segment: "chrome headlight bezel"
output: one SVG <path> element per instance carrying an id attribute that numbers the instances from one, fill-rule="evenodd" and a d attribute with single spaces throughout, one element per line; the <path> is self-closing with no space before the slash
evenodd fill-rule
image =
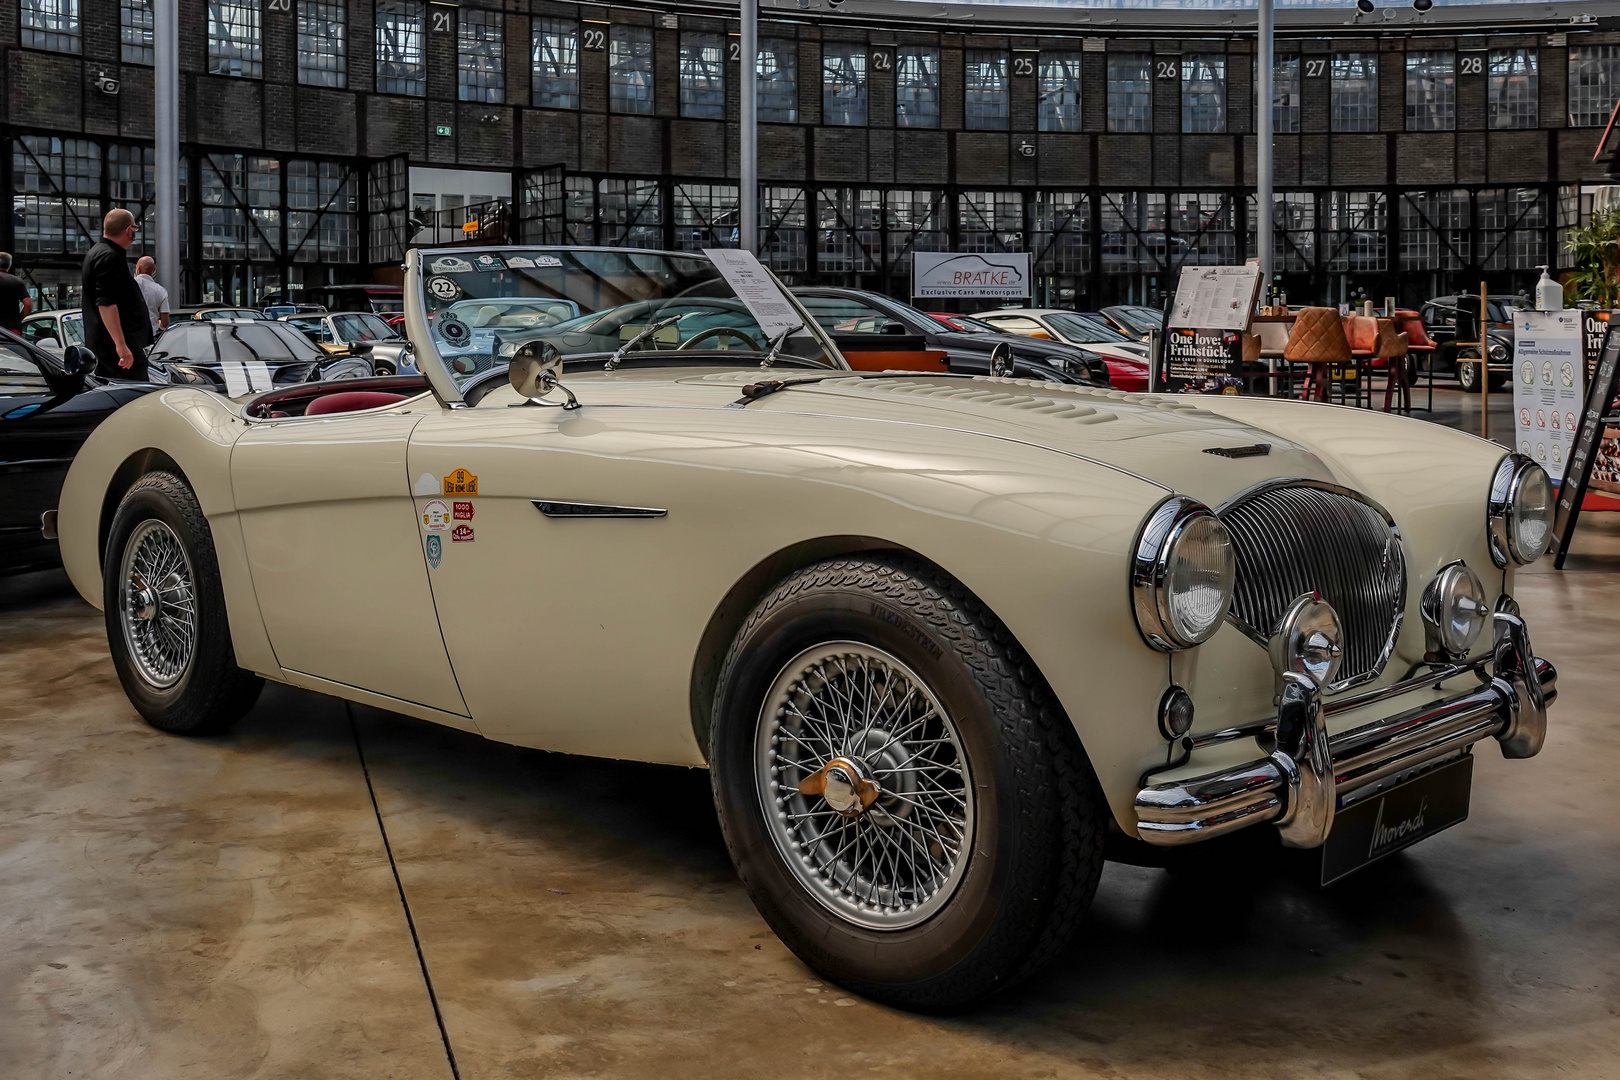
<path id="1" fill-rule="evenodd" d="M 1490 621 L 1491 613 L 1482 581 L 1462 560 L 1444 566 L 1425 589 L 1420 606 L 1426 633 L 1428 651 L 1439 659 L 1456 660 L 1467 657 Z M 1472 629 L 1459 632 L 1456 616 L 1460 606 L 1471 603 L 1473 616 Z"/>
<path id="2" fill-rule="evenodd" d="M 1551 482 L 1544 469 L 1525 455 L 1510 452 L 1498 465 L 1492 479 L 1488 508 L 1488 538 L 1491 557 L 1497 567 L 1506 568 L 1509 564 L 1528 565 L 1545 554 L 1550 542 L 1555 504 L 1550 500 L 1545 535 L 1539 550 L 1531 550 L 1525 545 L 1517 516 L 1520 512 L 1520 501 L 1525 492 L 1527 482 L 1545 484 L 1551 494 Z"/>
<path id="3" fill-rule="evenodd" d="M 1154 509 L 1145 522 L 1135 545 L 1131 570 L 1132 604 L 1139 631 L 1150 646 L 1163 652 L 1191 649 L 1212 637 L 1226 617 L 1235 583 L 1236 553 L 1223 523 L 1207 506 L 1184 496 L 1171 496 Z M 1180 544 L 1193 533 L 1212 535 L 1225 550 L 1225 566 L 1217 573 L 1225 588 L 1219 615 L 1202 628 L 1188 628 L 1178 616 L 1177 599 L 1171 592 L 1172 573 Z M 1209 534 L 1210 527 L 1219 531 Z"/>

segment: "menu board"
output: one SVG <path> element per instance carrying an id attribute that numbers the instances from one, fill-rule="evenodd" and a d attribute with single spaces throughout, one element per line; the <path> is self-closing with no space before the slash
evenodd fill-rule
<path id="1" fill-rule="evenodd" d="M 1226 330 L 1247 331 L 1262 283 L 1259 266 L 1183 266 L 1166 328 L 1190 328 L 1204 330 Z"/>
<path id="2" fill-rule="evenodd" d="M 1164 364 L 1164 391 L 1172 393 L 1191 393 L 1236 395 L 1241 391 L 1243 331 L 1235 330 L 1177 328 L 1167 331 L 1163 340 Z"/>
<path id="3" fill-rule="evenodd" d="M 1557 311 L 1518 311 L 1514 313 L 1515 336 L 1513 378 L 1516 448 L 1541 465 L 1556 483 L 1562 478 L 1579 428 L 1578 416 L 1582 413 L 1585 366 L 1582 312 L 1573 309 Z"/>
<path id="4" fill-rule="evenodd" d="M 1559 490 L 1551 544 L 1557 568 L 1562 569 L 1588 485 L 1604 490 L 1620 491 L 1620 462 L 1613 452 L 1616 442 L 1609 422 L 1614 416 L 1613 402 L 1620 370 L 1620 337 L 1611 328 L 1585 400 L 1580 425 L 1569 458 L 1569 468 Z"/>

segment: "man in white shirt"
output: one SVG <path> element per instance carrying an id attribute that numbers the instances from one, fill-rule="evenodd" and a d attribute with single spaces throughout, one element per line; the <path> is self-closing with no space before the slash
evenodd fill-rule
<path id="1" fill-rule="evenodd" d="M 170 302 L 167 290 L 154 280 L 155 260 L 149 256 L 143 256 L 137 261 L 135 282 L 147 307 L 154 337 L 159 331 L 168 327 L 170 322 Z"/>

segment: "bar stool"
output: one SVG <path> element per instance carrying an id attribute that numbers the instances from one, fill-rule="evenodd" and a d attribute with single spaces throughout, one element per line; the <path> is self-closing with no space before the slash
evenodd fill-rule
<path id="1" fill-rule="evenodd" d="M 1351 351 L 1341 316 L 1336 309 L 1325 307 L 1306 307 L 1298 313 L 1284 351 L 1284 359 L 1290 363 L 1303 363 L 1311 366 L 1312 376 L 1304 397 L 1309 400 L 1314 389 L 1316 401 L 1328 401 L 1331 388 L 1330 369 L 1333 365 L 1344 365 L 1351 360 Z"/>
<path id="2" fill-rule="evenodd" d="M 1289 324 L 1283 322 L 1257 321 L 1252 325 L 1258 341 L 1257 360 L 1264 360 L 1269 364 L 1274 361 L 1281 361 L 1274 376 L 1268 371 L 1268 381 L 1273 378 L 1286 381 L 1288 395 L 1292 395 L 1292 372 L 1284 357 L 1289 331 Z M 1268 386 L 1267 393 L 1276 395 L 1277 386 Z"/>
<path id="3" fill-rule="evenodd" d="M 1417 359 L 1427 359 L 1429 379 L 1430 411 L 1432 411 L 1433 383 L 1433 354 L 1437 349 L 1437 343 L 1427 334 L 1425 325 L 1420 312 L 1408 309 L 1397 309 L 1394 320 L 1399 330 L 1408 338 L 1408 354 L 1417 354 Z M 1412 372 L 1408 366 L 1403 365 L 1403 376 L 1410 384 Z M 1407 391 L 1408 402 L 1410 397 L 1410 385 Z M 1408 413 L 1412 409 L 1408 404 Z"/>
<path id="4" fill-rule="evenodd" d="M 1394 319 L 1380 319 L 1377 350 L 1386 374 L 1386 382 L 1383 411 L 1390 412 L 1392 393 L 1396 396 L 1398 411 L 1409 414 L 1411 410 L 1410 380 L 1406 358 L 1409 348 L 1409 337 L 1405 332 L 1397 331 Z"/>

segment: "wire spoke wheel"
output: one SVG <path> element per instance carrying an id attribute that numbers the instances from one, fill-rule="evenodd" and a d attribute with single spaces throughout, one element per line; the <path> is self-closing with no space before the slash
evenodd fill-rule
<path id="1" fill-rule="evenodd" d="M 804 651 L 783 668 L 766 696 L 756 731 L 755 773 L 764 819 L 778 850 L 796 877 L 817 901 L 843 919 L 871 929 L 899 930 L 920 924 L 945 906 L 962 878 L 973 841 L 974 799 L 970 773 L 956 726 L 934 694 L 908 666 L 880 648 L 852 642 L 830 642 Z"/>
<path id="2" fill-rule="evenodd" d="M 129 652 L 142 678 L 155 688 L 167 688 L 179 682 L 188 669 L 196 652 L 198 617 L 193 566 L 181 540 L 166 522 L 149 518 L 136 525 L 124 547 L 119 584 L 119 614 Z"/>

